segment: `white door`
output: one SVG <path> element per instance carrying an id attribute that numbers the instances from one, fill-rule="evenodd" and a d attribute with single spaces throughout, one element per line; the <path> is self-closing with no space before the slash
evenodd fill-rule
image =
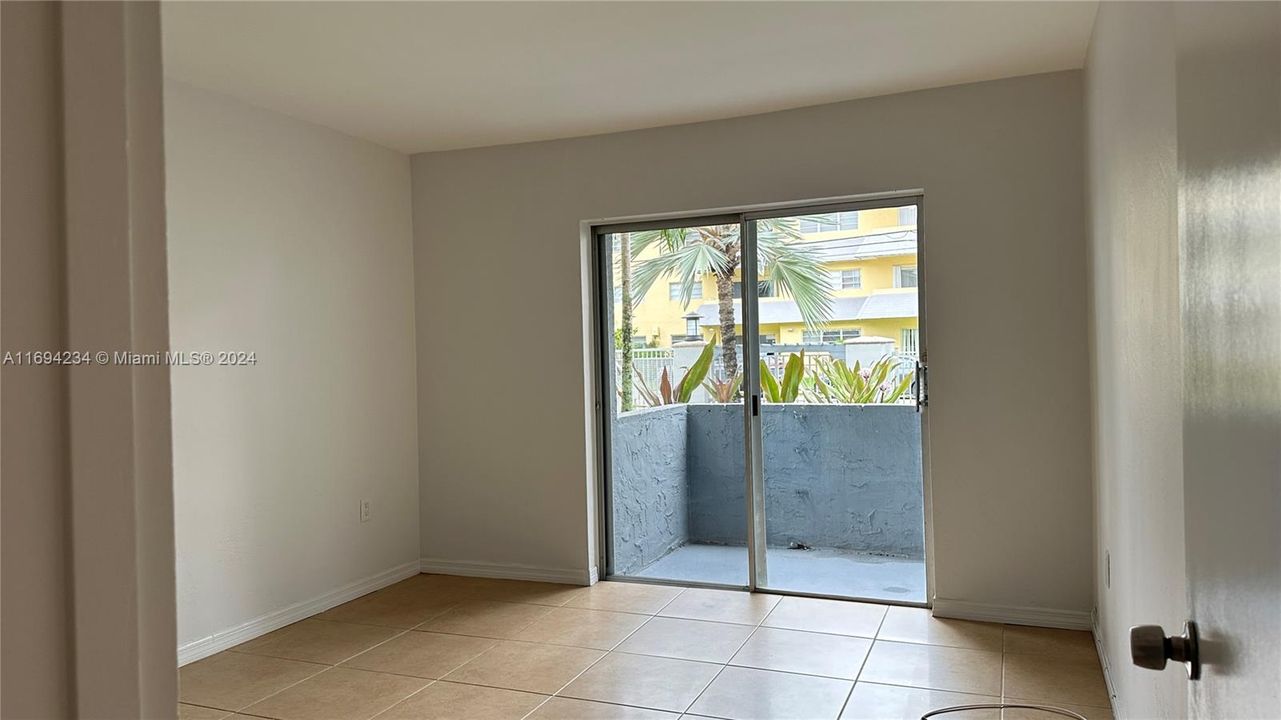
<path id="1" fill-rule="evenodd" d="M 1189 717 L 1211 719 L 1281 718 L 1281 3 L 1176 4 L 1178 101 L 1180 264 L 1184 345 L 1184 469 L 1189 617 L 1200 625 L 1202 679 L 1189 684 Z"/>

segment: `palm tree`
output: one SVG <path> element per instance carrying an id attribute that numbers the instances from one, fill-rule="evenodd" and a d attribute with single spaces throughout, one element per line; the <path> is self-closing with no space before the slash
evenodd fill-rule
<path id="1" fill-rule="evenodd" d="M 660 277 L 674 277 L 681 284 L 680 301 L 688 308 L 696 285 L 704 273 L 711 273 L 716 279 L 723 367 L 726 379 L 738 373 L 738 364 L 733 301 L 734 277 L 741 264 L 740 225 L 732 224 L 646 231 L 631 234 L 631 252 L 634 259 L 651 247 L 657 248 L 658 256 L 637 262 L 631 288 L 634 299 L 640 300 Z M 829 319 L 831 310 L 831 287 L 820 256 L 813 250 L 791 244 L 801 238 L 796 218 L 757 220 L 758 274 L 767 289 L 790 296 L 794 300 L 807 327 L 817 329 Z"/>
<path id="2" fill-rule="evenodd" d="M 632 261 L 629 233 L 621 233 L 618 237 L 617 255 L 619 259 L 620 271 L 620 293 L 621 313 L 620 332 L 621 350 L 620 389 L 622 412 L 632 411 L 634 405 L 633 392 L 633 338 Z"/>

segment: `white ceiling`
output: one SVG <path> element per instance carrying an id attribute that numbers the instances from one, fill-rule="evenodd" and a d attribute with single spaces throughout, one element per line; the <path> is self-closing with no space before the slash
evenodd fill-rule
<path id="1" fill-rule="evenodd" d="M 1096 6 L 1094 2 L 746 2 L 667 3 L 649 2 L 554 3 L 548 2 L 173 2 L 163 7 L 166 75 L 409 153 L 559 138 L 723 118 L 946 85 L 1082 67 Z"/>

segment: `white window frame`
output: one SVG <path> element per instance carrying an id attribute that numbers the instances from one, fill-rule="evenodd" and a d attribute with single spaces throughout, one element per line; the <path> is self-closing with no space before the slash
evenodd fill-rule
<path id="1" fill-rule="evenodd" d="M 850 268 L 833 271 L 835 281 L 834 285 L 836 289 L 862 289 L 861 276 L 861 268 Z M 847 275 L 850 279 L 848 283 L 846 281 Z"/>
<path id="2" fill-rule="evenodd" d="M 678 282 L 669 282 L 669 301 L 677 301 L 681 300 L 681 290 L 682 283 Z M 703 299 L 703 290 L 701 282 L 695 282 L 693 286 L 693 291 L 691 296 L 691 300 L 699 300 Z"/>
<path id="3" fill-rule="evenodd" d="M 900 346 L 901 352 L 919 359 L 919 328 L 903 328 L 900 332 Z"/>
<path id="4" fill-rule="evenodd" d="M 894 288 L 915 288 L 919 286 L 919 278 L 917 274 L 917 265 L 895 265 L 893 269 Z M 911 270 L 914 280 L 913 285 L 903 285 L 903 272 L 906 270 Z"/>
<path id="5" fill-rule="evenodd" d="M 812 345 L 813 344 L 838 344 L 850 339 L 861 337 L 861 328 L 845 328 L 843 329 L 814 331 L 804 330 L 802 333 L 802 344 Z M 835 338 L 829 339 L 828 335 L 835 335 Z"/>
<path id="6" fill-rule="evenodd" d="M 859 225 L 859 211 L 842 211 L 814 217 L 832 218 L 831 222 L 820 223 L 811 219 L 803 219 L 799 221 L 798 226 L 799 231 L 804 234 L 810 234 L 824 232 L 831 232 L 857 229 Z"/>

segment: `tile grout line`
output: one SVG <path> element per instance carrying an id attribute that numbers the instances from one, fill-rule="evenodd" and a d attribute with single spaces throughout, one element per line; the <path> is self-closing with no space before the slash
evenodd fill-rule
<path id="1" fill-rule="evenodd" d="M 326 666 L 324 670 L 319 671 L 266 696 L 234 711 L 237 715 L 252 706 L 265 701 L 303 683 L 318 677 L 331 670 L 338 669 L 339 665 L 367 652 L 411 631 L 409 630 L 402 630 L 394 635 L 368 648 L 343 659 L 338 663 Z M 293 660 L 297 662 L 309 662 L 307 661 L 301 661 L 291 658 L 278 658 L 275 659 Z M 265 657 L 276 657 L 268 655 L 259 655 Z M 350 670 L 357 670 L 354 668 L 343 668 Z M 386 707 L 378 713 L 380 713 L 386 710 Z M 252 653 L 241 653 L 244 654 L 254 654 Z M 365 672 L 374 672 L 372 671 L 362 671 Z M 322 663 L 314 663 L 317 664 L 324 664 Z M 416 694 L 417 691 L 411 694 Z"/>
<path id="2" fill-rule="evenodd" d="M 548 695 L 523 717 L 528 718 L 554 697 L 568 697 L 561 693 L 611 654 L 616 654 L 690 661 L 688 659 L 619 650 L 622 645 L 658 618 L 744 627 L 750 628 L 750 632 L 722 662 L 698 660 L 701 664 L 720 665 L 716 673 L 685 708 L 683 712 L 687 714 L 729 667 L 741 667 L 732 665 L 733 660 L 778 610 L 788 597 L 775 595 L 778 599 L 755 624 L 727 622 L 718 619 L 684 618 L 660 615 L 687 593 L 688 588 L 679 588 L 677 592 L 656 610 L 647 613 L 621 610 L 575 607 L 568 604 L 575 599 L 572 595 L 558 605 L 542 603 L 481 598 L 466 598 L 438 610 L 435 614 L 410 628 L 399 628 L 357 621 L 335 620 L 318 617 L 321 613 L 303 619 L 316 619 L 332 624 L 382 628 L 394 634 L 360 651 L 333 663 L 305 660 L 266 653 L 245 651 L 230 648 L 223 652 L 270 658 L 313 665 L 319 668 L 316 672 L 237 709 L 232 710 L 189 702 L 182 703 L 229 713 L 245 713 L 252 706 L 265 701 L 336 668 L 346 669 L 411 679 L 426 682 L 421 688 L 379 710 L 375 714 L 383 713 L 426 690 L 437 682 L 543 695 L 537 692 L 443 679 L 447 676 L 494 649 L 488 648 L 459 663 L 436 678 L 346 666 L 354 659 L 405 636 L 410 632 L 481 639 L 491 641 L 496 645 L 502 642 L 514 642 L 530 645 L 569 647 L 602 652 L 600 656 L 553 693 Z M 584 648 L 580 645 L 521 639 L 515 637 L 497 638 L 488 636 L 424 629 L 424 625 L 471 600 L 511 605 L 522 605 L 545 608 L 546 612 L 513 631 L 518 635 L 544 620 L 558 608 L 563 608 L 601 614 L 631 615 L 645 618 L 641 623 L 608 648 Z M 853 691 L 859 682 L 876 685 L 928 691 L 933 689 L 892 683 L 861 681 L 861 675 L 867 668 L 871 653 L 877 643 L 899 644 L 922 647 L 980 651 L 983 649 L 932 643 L 881 639 L 892 606 L 881 605 L 884 611 L 871 638 L 858 635 L 786 628 L 780 630 L 870 640 L 870 644 L 843 702 L 840 712 L 844 713 L 848 708 Z M 998 624 L 1001 628 L 1001 664 L 1000 701 L 1008 701 L 1005 673 L 1009 654 L 1006 649 L 1008 629 L 1004 624 Z M 825 675 L 763 668 L 752 668 L 759 671 L 844 681 L 849 680 Z M 647 709 L 657 709 L 608 700 L 583 700 L 609 705 Z M 965 691 L 939 690 L 983 697 L 981 693 Z M 1042 656 L 1048 653 L 1029 652 L 1021 655 Z M 1085 705 L 1107 710 L 1107 706 Z M 766 591 L 760 595 L 771 596 Z"/>
<path id="3" fill-rule="evenodd" d="M 849 691 L 846 695 L 836 716 L 837 720 L 843 715 L 852 696 L 852 694 L 858 683 L 862 673 L 879 638 L 880 633 L 888 617 L 890 607 L 886 606 L 885 612 L 884 612 L 872 639 L 852 683 Z"/>
<path id="4" fill-rule="evenodd" d="M 534 713 L 553 698 L 558 697 L 565 697 L 560 695 L 564 690 L 607 657 L 614 649 L 603 651 L 601 656 L 591 663 L 526 714 L 521 718 L 524 720 Z M 680 588 L 678 592 L 658 609 L 654 615 L 649 615 L 649 619 L 630 632 L 613 647 L 616 648 L 658 616 L 657 612 L 660 612 L 683 594 L 687 588 Z"/>
<path id="5" fill-rule="evenodd" d="M 1005 638 L 1007 630 L 1005 624 L 1001 624 L 1001 655 L 1000 678 L 1000 691 L 1001 703 L 1004 704 L 1006 696 L 1005 687 L 1006 665 L 1006 645 Z M 1001 712 L 1002 719 L 1004 716 L 1004 709 Z"/>
<path id="6" fill-rule="evenodd" d="M 507 688 L 499 688 L 484 685 L 444 680 L 445 677 L 489 652 L 498 646 L 498 642 L 508 641 L 513 642 L 523 642 L 534 645 L 555 645 L 555 643 L 544 643 L 502 638 L 485 638 L 483 639 L 496 640 L 495 644 L 456 666 L 438 678 L 430 680 L 425 686 L 409 696 L 412 697 L 425 690 L 432 685 L 438 682 L 444 682 L 450 684 L 468 685 L 475 687 L 485 687 L 493 689 L 506 690 L 510 690 L 514 692 L 528 692 L 531 694 L 537 694 L 541 695 L 541 693 L 534 693 L 530 691 L 524 691 Z M 543 700 L 522 717 L 522 720 L 535 712 L 550 700 L 551 698 L 556 697 L 560 690 L 562 690 L 588 670 L 607 656 L 610 651 L 606 650 L 602 656 L 590 664 L 586 668 L 553 694 L 544 696 Z M 527 625 L 515 631 L 517 633 L 523 632 L 535 624 L 543 619 L 556 608 L 560 608 L 569 607 L 564 603 L 568 603 L 572 598 L 566 598 L 565 602 L 561 604 L 552 606 L 540 605 L 542 607 L 549 607 L 553 608 L 543 615 L 533 620 Z M 618 644 L 620 644 L 646 624 L 655 616 L 650 615 L 647 620 L 627 634 Z M 434 617 L 404 632 L 417 631 L 418 628 L 443 614 L 449 610 L 447 609 Z M 380 714 L 410 698 L 405 698 L 378 712 Z M 583 610 L 590 612 L 609 612 L 607 611 L 602 611 L 586 608 L 572 608 L 570 609 Z M 539 605 L 536 603 L 523 603 L 517 602 L 513 604 Z M 466 637 L 481 637 L 479 636 L 471 636 L 458 634 L 455 636 Z M 600 650 L 593 648 L 578 648 L 581 649 Z M 629 614 L 642 615 L 639 613 L 624 613 Z M 443 634 L 453 635 L 452 633 L 436 633 Z M 435 632 L 423 630 L 419 632 Z M 682 593 L 678 593 L 673 598 L 677 597 Z M 505 602 L 503 601 L 491 601 L 494 602 Z M 579 647 L 577 646 L 565 646 L 568 647 Z M 417 676 L 407 676 L 411 678 Z M 389 641 L 395 638 L 389 638 Z M 449 609 L 458 605 L 456 604 Z M 394 636 L 399 637 L 400 635 Z"/>
<path id="7" fill-rule="evenodd" d="M 733 659 L 751 639 L 784 600 L 784 596 L 773 596 L 779 598 L 753 627 L 753 629 L 734 651 L 711 679 L 699 692 L 689 704 L 680 713 L 687 714 L 730 665 Z M 746 597 L 751 597 L 754 593 L 749 591 Z"/>

